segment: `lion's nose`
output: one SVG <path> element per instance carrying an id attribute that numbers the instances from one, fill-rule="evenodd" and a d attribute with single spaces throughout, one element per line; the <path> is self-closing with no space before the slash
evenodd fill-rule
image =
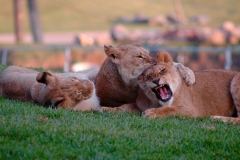
<path id="1" fill-rule="evenodd" d="M 157 61 L 151 57 L 149 58 L 144 59 L 144 60 L 148 65 L 152 65 L 157 63 Z"/>
<path id="2" fill-rule="evenodd" d="M 154 79 L 152 82 L 158 85 L 160 79 L 158 78 L 159 79 Z"/>
<path id="3" fill-rule="evenodd" d="M 150 63 L 153 65 L 157 64 L 157 61 L 155 59 L 151 59 Z"/>

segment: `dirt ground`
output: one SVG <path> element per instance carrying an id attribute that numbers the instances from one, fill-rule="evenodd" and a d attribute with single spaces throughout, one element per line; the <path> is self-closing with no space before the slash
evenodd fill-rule
<path id="1" fill-rule="evenodd" d="M 75 37 L 81 34 L 92 37 L 100 37 L 103 39 L 110 39 L 110 35 L 108 31 L 91 31 L 87 32 L 59 32 L 43 33 L 43 44 L 73 44 L 75 40 Z M 15 44 L 15 35 L 12 33 L 6 33 L 4 34 L 0 34 L 0 45 L 3 44 Z M 30 44 L 33 42 L 33 39 L 31 34 L 30 33 L 26 33 L 24 34 L 23 43 Z"/>

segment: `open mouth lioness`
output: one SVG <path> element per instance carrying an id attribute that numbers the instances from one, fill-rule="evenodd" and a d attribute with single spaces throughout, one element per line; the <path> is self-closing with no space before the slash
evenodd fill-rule
<path id="1" fill-rule="evenodd" d="M 141 89 L 138 93 L 138 97 L 136 101 L 137 105 L 143 112 L 142 116 L 153 118 L 157 117 L 162 118 L 170 116 L 199 117 L 205 117 L 209 116 L 214 119 L 236 123 L 240 123 L 240 85 L 240 72 L 213 69 L 195 72 L 196 82 L 194 85 L 189 86 L 184 82 L 185 78 L 181 76 L 181 70 L 175 68 L 170 54 L 166 52 L 162 52 L 157 55 L 158 63 L 149 67 L 138 78 L 138 82 Z"/>

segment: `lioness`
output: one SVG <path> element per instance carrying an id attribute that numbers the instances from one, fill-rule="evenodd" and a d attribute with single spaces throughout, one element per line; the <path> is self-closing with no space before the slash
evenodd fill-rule
<path id="1" fill-rule="evenodd" d="M 11 66 L 2 71 L 0 75 L 0 92 L 3 97 L 13 99 L 17 99 L 28 102 L 33 102 L 37 103 L 41 105 L 47 106 L 51 105 L 52 107 L 59 108 L 65 108 L 79 111 L 92 110 L 96 110 L 100 107 L 98 98 L 96 97 L 95 90 L 93 82 L 89 81 L 84 75 L 78 74 L 78 78 L 69 75 L 67 76 L 62 76 L 58 74 L 53 74 L 49 72 L 38 72 L 34 70 L 16 66 Z"/>
<path id="2" fill-rule="evenodd" d="M 137 44 L 128 44 L 124 45 L 120 45 L 116 47 L 108 46 L 104 46 L 104 48 L 107 58 L 101 67 L 99 72 L 97 76 L 96 82 L 97 94 L 100 99 L 100 104 L 103 106 L 107 106 L 116 107 L 125 104 L 129 103 L 133 103 L 136 99 L 136 94 L 135 94 L 137 87 L 137 78 L 143 71 L 147 67 L 154 63 L 154 59 L 150 56 L 148 51 Z"/>
<path id="3" fill-rule="evenodd" d="M 101 107 L 101 110 L 106 110 L 111 111 L 116 110 L 135 111 L 139 111 L 138 107 L 134 104 L 137 97 L 138 85 L 137 81 L 137 77 L 148 67 L 157 62 L 149 54 L 149 52 L 138 44 L 123 44 L 125 45 L 120 45 L 116 47 L 108 46 L 104 46 L 104 48 L 107 58 L 104 62 L 97 76 L 96 83 L 97 96 L 100 98 L 100 102 L 101 106 L 107 106 L 105 107 Z M 195 78 L 193 72 L 189 69 L 178 63 L 174 63 L 175 67 L 178 68 L 182 75 L 188 85 L 194 84 Z M 116 107 L 114 108 L 105 108 L 107 107 Z"/>
<path id="4" fill-rule="evenodd" d="M 142 90 L 136 101 L 137 105 L 144 111 L 143 115 L 149 117 L 164 117 L 172 115 L 176 115 L 196 117 L 215 116 L 214 118 L 219 118 L 224 120 L 228 120 L 236 122 L 240 122 L 240 119 L 236 118 L 227 118 L 236 116 L 240 117 L 240 73 L 238 72 L 222 70 L 208 70 L 195 72 L 196 81 L 193 85 L 189 86 L 182 80 L 182 76 L 177 69 L 173 65 L 172 57 L 167 52 L 163 52 L 157 55 L 158 64 L 151 66 L 140 75 L 138 79 L 139 84 Z"/>

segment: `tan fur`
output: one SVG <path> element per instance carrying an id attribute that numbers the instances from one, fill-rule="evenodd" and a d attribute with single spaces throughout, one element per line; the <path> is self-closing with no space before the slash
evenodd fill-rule
<path id="1" fill-rule="evenodd" d="M 97 110 L 99 107 L 99 102 L 95 94 L 94 83 L 86 79 L 81 79 L 68 75 L 62 76 L 57 74 L 53 74 L 49 72 L 38 72 L 31 69 L 20 67 L 14 66 L 10 66 L 4 70 L 0 75 L 0 92 L 4 98 L 17 99 L 28 102 L 33 102 L 37 103 L 41 105 L 47 106 L 51 105 L 52 107 L 61 108 L 66 108 L 74 110 L 90 110 L 92 109 Z"/>
<path id="2" fill-rule="evenodd" d="M 116 47 L 108 46 L 104 46 L 104 48 L 107 58 L 103 64 L 97 76 L 96 84 L 97 94 L 100 99 L 101 105 L 107 107 L 101 107 L 101 111 L 104 110 L 113 111 L 117 111 L 121 110 L 126 111 L 128 105 L 130 112 L 135 111 L 139 111 L 139 107 L 134 109 L 132 103 L 135 103 L 137 96 L 137 92 L 139 88 L 137 81 L 137 77 L 148 67 L 153 64 L 157 62 L 150 56 L 148 51 L 139 45 L 137 44 L 127 44 L 125 45 L 121 45 Z M 179 69 L 187 84 L 190 85 L 195 82 L 195 78 L 193 72 L 189 69 L 178 63 L 174 63 L 174 66 Z M 108 107 L 116 107 L 114 108 L 106 108 Z"/>
<path id="3" fill-rule="evenodd" d="M 179 115 L 184 116 L 198 117 L 213 116 L 213 118 L 216 118 L 229 121 L 240 122 L 239 119 L 234 118 L 230 118 L 238 113 L 238 117 L 240 117 L 240 73 L 238 72 L 222 70 L 210 70 L 195 72 L 195 76 L 196 80 L 194 85 L 187 86 L 178 70 L 173 66 L 171 56 L 167 53 L 161 53 L 163 58 L 159 59 L 159 63 L 148 68 L 143 74 L 139 76 L 139 84 L 141 88 L 139 95 L 136 101 L 139 108 L 143 111 L 145 111 L 143 115 L 149 117 L 162 117 Z M 164 91 L 160 92 L 163 98 L 161 101 L 154 93 L 152 89 L 158 85 L 167 84 L 170 86 L 172 92 L 172 98 L 166 101 L 163 99 L 171 96 L 166 96 Z M 161 89 L 156 89 L 159 91 Z"/>

